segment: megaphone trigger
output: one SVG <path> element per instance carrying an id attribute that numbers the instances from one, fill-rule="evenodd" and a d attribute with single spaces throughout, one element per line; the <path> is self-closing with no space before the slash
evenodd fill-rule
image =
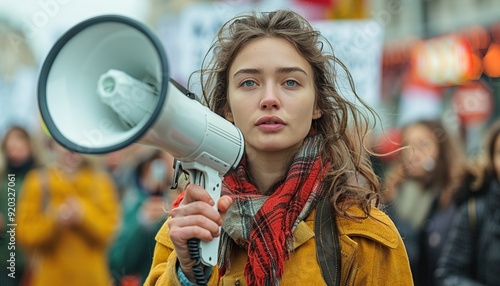
<path id="1" fill-rule="evenodd" d="M 178 187 L 179 179 L 182 172 L 183 172 L 181 163 L 179 160 L 175 159 L 174 158 L 173 169 L 174 167 L 174 172 L 172 180 L 172 184 L 171 189 L 177 189 Z"/>

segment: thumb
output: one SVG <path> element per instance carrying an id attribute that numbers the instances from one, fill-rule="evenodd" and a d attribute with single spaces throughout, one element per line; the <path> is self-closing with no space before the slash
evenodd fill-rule
<path id="1" fill-rule="evenodd" d="M 232 205 L 233 201 L 231 197 L 227 195 L 224 195 L 220 197 L 217 203 L 218 210 L 222 213 L 225 213 L 229 208 Z"/>

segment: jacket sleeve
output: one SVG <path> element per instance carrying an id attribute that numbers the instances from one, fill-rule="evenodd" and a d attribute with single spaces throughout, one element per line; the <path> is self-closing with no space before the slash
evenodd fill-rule
<path id="1" fill-rule="evenodd" d="M 452 223 L 445 247 L 438 263 L 438 267 L 435 273 L 435 275 L 439 285 L 447 286 L 458 285 L 464 286 L 483 285 L 472 280 L 472 270 L 474 266 L 473 255 L 475 241 L 473 241 L 473 233 L 469 219 L 468 207 L 467 203 L 464 203 L 457 212 Z"/>
<path id="2" fill-rule="evenodd" d="M 105 246 L 112 242 L 114 236 L 118 229 L 120 220 L 120 208 L 116 190 L 110 177 L 106 174 L 99 173 L 96 177 L 96 179 L 92 184 L 93 188 L 90 193 L 96 192 L 95 193 L 94 199 L 82 200 L 82 204 L 84 216 L 79 226 L 79 228 L 86 236 L 90 241 Z"/>
<path id="3" fill-rule="evenodd" d="M 173 245 L 168 236 L 169 229 L 166 221 L 156 235 L 156 241 L 151 268 L 145 283 L 144 285 L 173 285 L 180 286 L 181 284 L 177 278 L 176 265 L 177 258 L 174 252 Z"/>
<path id="4" fill-rule="evenodd" d="M 156 242 L 151 269 L 144 285 L 147 286 L 159 285 L 166 286 L 182 286 L 177 275 L 177 257 L 173 248 L 173 244 L 169 237 L 169 231 L 167 223 L 166 221 L 156 235 Z M 218 285 L 218 270 L 215 266 L 207 285 Z"/>
<path id="5" fill-rule="evenodd" d="M 38 248 L 49 244 L 53 241 L 58 229 L 51 204 L 44 204 L 48 199 L 49 194 L 44 192 L 41 178 L 42 174 L 37 170 L 33 170 L 28 173 L 22 186 L 18 202 L 17 217 L 17 238 L 20 244 L 27 250 L 32 251 Z"/>

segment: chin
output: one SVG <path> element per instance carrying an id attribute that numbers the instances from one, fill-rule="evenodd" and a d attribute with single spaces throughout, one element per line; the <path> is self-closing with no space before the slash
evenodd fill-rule
<path id="1" fill-rule="evenodd" d="M 301 145 L 300 143 L 292 145 L 291 146 L 289 141 L 287 142 L 277 142 L 262 144 L 260 148 L 257 149 L 264 152 L 288 152 L 293 153 L 297 151 L 300 147 Z"/>
<path id="2" fill-rule="evenodd" d="M 303 141 L 303 138 L 300 140 L 288 134 L 286 135 L 282 133 L 275 133 L 273 134 L 269 134 L 261 135 L 263 134 L 248 135 L 249 141 L 248 139 L 246 143 L 251 146 L 256 150 L 263 152 L 279 152 L 286 151 L 293 152 L 299 149 Z"/>

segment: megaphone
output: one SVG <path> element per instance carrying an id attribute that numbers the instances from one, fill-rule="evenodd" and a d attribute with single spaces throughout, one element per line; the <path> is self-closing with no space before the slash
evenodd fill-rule
<path id="1" fill-rule="evenodd" d="M 42 118 L 51 135 L 58 143 L 75 152 L 89 154 L 103 154 L 121 149 L 133 143 L 143 144 L 168 152 L 182 164 L 182 168 L 190 173 L 190 180 L 206 189 L 215 201 L 219 200 L 222 178 L 227 172 L 238 165 L 244 152 L 244 141 L 242 133 L 233 124 L 211 111 L 194 98 L 191 93 L 169 78 L 168 62 L 161 43 L 155 35 L 142 23 L 121 15 L 104 15 L 94 17 L 79 23 L 70 29 L 59 38 L 48 54 L 42 66 L 38 84 L 38 102 Z M 211 242 L 200 242 L 200 253 L 202 264 L 214 266 L 217 262 L 219 240 L 215 239 Z"/>

